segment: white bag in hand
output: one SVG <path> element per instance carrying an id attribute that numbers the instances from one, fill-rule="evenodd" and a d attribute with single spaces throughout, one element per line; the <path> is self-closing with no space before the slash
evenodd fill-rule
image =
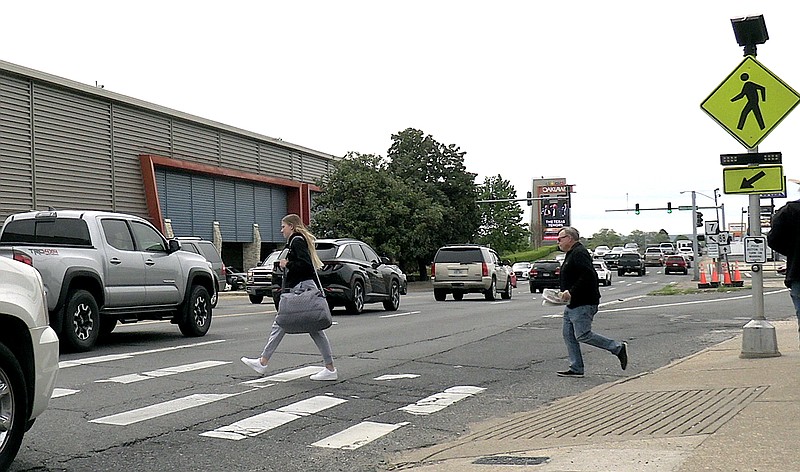
<path id="1" fill-rule="evenodd" d="M 542 293 L 543 297 L 542 305 L 545 306 L 566 305 L 568 302 L 561 299 L 562 292 L 558 290 L 554 289 L 543 289 Z"/>

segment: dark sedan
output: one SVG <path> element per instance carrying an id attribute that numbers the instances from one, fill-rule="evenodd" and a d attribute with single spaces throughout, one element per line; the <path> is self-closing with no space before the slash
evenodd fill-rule
<path id="1" fill-rule="evenodd" d="M 316 252 L 324 265 L 318 272 L 330 307 L 344 306 L 349 313 L 358 314 L 362 312 L 365 304 L 381 302 L 386 310 L 398 310 L 400 303 L 400 296 L 406 292 L 406 277 L 399 268 L 384 257 L 380 257 L 367 243 L 353 239 L 320 239 L 315 242 Z M 273 274 L 273 299 L 275 306 L 279 304 L 283 272 L 277 265 Z M 279 259 L 286 258 L 283 252 Z"/>
<path id="2" fill-rule="evenodd" d="M 556 260 L 540 260 L 534 262 L 529 272 L 529 282 L 530 292 L 542 291 L 546 288 L 560 288 L 560 283 L 559 281 L 560 277 L 561 263 Z"/>

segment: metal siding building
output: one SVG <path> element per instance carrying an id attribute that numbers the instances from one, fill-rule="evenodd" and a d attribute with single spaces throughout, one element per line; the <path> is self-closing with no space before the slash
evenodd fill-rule
<path id="1" fill-rule="evenodd" d="M 314 182 L 328 175 L 334 156 L 76 82 L 0 61 L 0 220 L 13 213 L 49 207 L 116 211 L 146 217 L 163 230 L 164 220 L 169 219 L 175 235 L 212 238 L 213 223 L 218 222 L 223 242 L 253 242 L 253 225 L 258 224 L 263 242 L 282 242 L 279 219 L 288 212 L 298 213 L 308 222 Z"/>

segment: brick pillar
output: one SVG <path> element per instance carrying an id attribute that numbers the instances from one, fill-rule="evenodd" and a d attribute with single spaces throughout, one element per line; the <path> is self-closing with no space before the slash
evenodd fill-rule
<path id="1" fill-rule="evenodd" d="M 256 266 L 261 262 L 261 237 L 258 223 L 253 223 L 253 229 L 252 242 L 243 244 L 243 271 Z"/>
<path id="2" fill-rule="evenodd" d="M 220 255 L 222 254 L 222 245 L 223 239 L 221 233 L 220 224 L 217 220 L 212 223 L 212 241 L 217 250 Z"/>

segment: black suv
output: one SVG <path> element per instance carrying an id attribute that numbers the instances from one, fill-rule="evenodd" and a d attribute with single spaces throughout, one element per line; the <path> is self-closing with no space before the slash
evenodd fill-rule
<path id="1" fill-rule="evenodd" d="M 552 288 L 556 289 L 560 288 L 560 279 L 561 263 L 556 260 L 540 260 L 534 262 L 529 272 L 529 280 L 530 292 L 534 294 L 537 290 L 542 292 L 546 288 Z"/>
<path id="2" fill-rule="evenodd" d="M 324 266 L 318 272 L 330 307 L 344 306 L 349 313 L 358 314 L 362 312 L 366 303 L 382 302 L 385 310 L 398 310 L 400 303 L 400 295 L 407 292 L 406 279 L 401 271 L 396 265 L 391 265 L 388 258 L 379 256 L 368 244 L 358 240 L 346 238 L 347 239 L 320 239 L 315 242 L 316 251 Z M 283 270 L 276 261 L 272 277 L 273 287 L 272 296 L 277 309 L 279 303 L 283 274 Z M 277 260 L 284 259 L 288 250 L 285 248 Z"/>

